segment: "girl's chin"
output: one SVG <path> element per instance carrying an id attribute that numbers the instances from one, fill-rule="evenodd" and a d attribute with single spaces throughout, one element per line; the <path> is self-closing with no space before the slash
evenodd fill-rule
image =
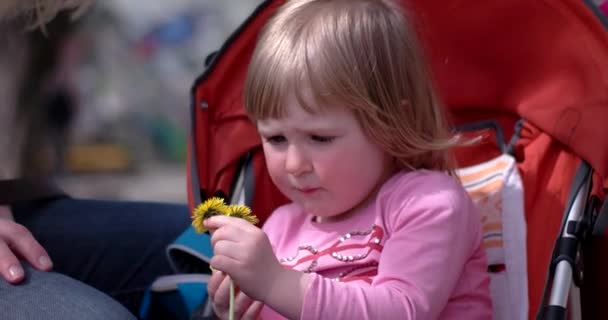
<path id="1" fill-rule="evenodd" d="M 315 217 L 315 221 L 328 221 L 334 219 L 337 215 L 326 211 L 327 208 L 311 207 L 307 207 L 303 206 L 305 212 L 310 215 Z"/>

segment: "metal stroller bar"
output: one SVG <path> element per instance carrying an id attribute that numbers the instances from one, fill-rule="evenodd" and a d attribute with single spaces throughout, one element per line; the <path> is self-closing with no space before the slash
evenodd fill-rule
<path id="1" fill-rule="evenodd" d="M 574 275 L 575 269 L 575 263 L 585 229 L 588 227 L 585 222 L 585 213 L 587 201 L 591 186 L 592 175 L 590 166 L 583 161 L 575 177 L 575 184 L 572 186 L 577 189 L 566 218 L 562 225 L 561 235 L 557 242 L 558 253 L 554 256 L 553 263 L 555 266 L 555 270 L 552 281 L 551 292 L 549 302 L 544 311 L 544 315 L 543 319 L 556 320 L 566 319 L 566 310 L 569 306 L 570 314 L 569 319 L 574 320 L 578 320 L 582 319 L 579 288 L 573 284 L 573 278 L 578 275 Z"/>

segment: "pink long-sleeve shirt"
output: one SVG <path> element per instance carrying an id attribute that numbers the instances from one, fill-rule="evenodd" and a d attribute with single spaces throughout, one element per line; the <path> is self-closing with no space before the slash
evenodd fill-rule
<path id="1" fill-rule="evenodd" d="M 421 170 L 397 173 L 382 186 L 374 201 L 347 219 L 337 222 L 317 223 L 295 203 L 278 208 L 264 225 L 277 256 L 284 266 L 312 274 L 313 279 L 306 290 L 300 318 L 305 319 L 491 319 L 492 313 L 485 253 L 481 245 L 481 218 L 466 192 L 454 178 L 438 172 Z M 265 305 L 260 315 L 263 320 L 284 319 Z"/>

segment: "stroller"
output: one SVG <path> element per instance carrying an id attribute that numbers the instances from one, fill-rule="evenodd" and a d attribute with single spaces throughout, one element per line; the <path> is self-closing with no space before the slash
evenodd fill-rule
<path id="1" fill-rule="evenodd" d="M 607 23 L 593 5 L 579 0 L 446 1 L 404 1 L 413 14 L 414 22 L 427 53 L 435 81 L 456 130 L 484 137 L 482 143 L 455 152 L 461 180 L 482 211 L 494 209 L 493 214 L 484 214 L 484 243 L 491 261 L 488 270 L 492 276 L 492 290 L 496 319 L 580 319 L 607 318 L 602 312 L 600 298 L 608 286 L 605 255 L 608 205 L 604 198 L 608 183 L 608 43 Z M 194 82 L 191 94 L 192 124 L 189 151 L 189 202 L 192 208 L 211 195 L 223 194 L 231 201 L 250 205 L 263 223 L 274 208 L 288 202 L 274 186 L 266 172 L 260 141 L 242 106 L 242 90 L 248 63 L 259 31 L 283 0 L 269 0 L 262 3 L 218 51 L 207 58 L 207 70 Z"/>

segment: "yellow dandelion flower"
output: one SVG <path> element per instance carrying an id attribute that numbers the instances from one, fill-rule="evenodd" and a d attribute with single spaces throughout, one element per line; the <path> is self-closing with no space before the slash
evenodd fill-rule
<path id="1" fill-rule="evenodd" d="M 229 206 L 229 216 L 236 217 L 243 219 L 254 225 L 258 223 L 258 221 L 259 221 L 255 215 L 253 215 L 251 210 L 248 206 L 242 205 L 233 205 Z"/>
<path id="2" fill-rule="evenodd" d="M 214 197 L 207 200 L 195 208 L 193 212 L 193 218 L 192 224 L 198 233 L 202 233 L 207 231 L 207 228 L 203 226 L 203 221 L 208 218 L 212 216 L 219 215 L 229 215 L 229 209 L 222 198 Z"/>
<path id="3" fill-rule="evenodd" d="M 207 231 L 207 228 L 203 224 L 204 220 L 212 216 L 218 215 L 222 215 L 241 218 L 252 224 L 258 224 L 258 218 L 252 214 L 252 210 L 248 206 L 242 205 L 233 205 L 227 206 L 222 198 L 214 197 L 209 199 L 194 209 L 192 220 L 192 224 L 198 233 L 202 233 Z M 230 283 L 229 317 L 229 319 L 234 319 L 234 306 L 235 292 L 234 283 L 231 278 Z"/>

